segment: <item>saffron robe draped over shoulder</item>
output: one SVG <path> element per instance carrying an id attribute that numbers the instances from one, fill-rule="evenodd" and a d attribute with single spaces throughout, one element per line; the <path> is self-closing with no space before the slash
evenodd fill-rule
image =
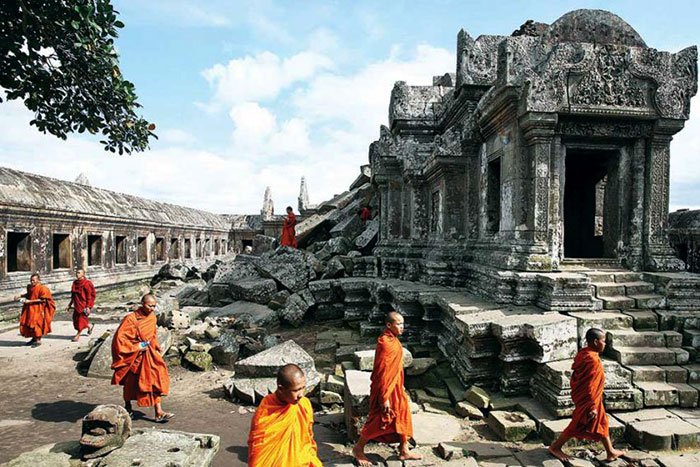
<path id="1" fill-rule="evenodd" d="M 280 242 L 281 246 L 290 246 L 297 249 L 297 242 L 295 234 L 296 216 L 294 213 L 290 213 L 285 220 L 283 226 L 282 236 Z"/>
<path id="2" fill-rule="evenodd" d="M 309 399 L 304 397 L 296 404 L 286 404 L 279 399 L 275 392 L 264 397 L 256 411 L 252 420 L 248 440 L 248 464 L 252 467 L 321 467 L 322 463 L 317 456 L 317 447 L 313 437 L 313 411 Z"/>
<path id="3" fill-rule="evenodd" d="M 111 366 L 114 372 L 111 384 L 124 386 L 124 401 L 136 400 L 139 407 L 152 406 L 159 402 L 161 396 L 169 394 L 169 376 L 167 367 L 160 353 L 160 348 L 156 335 L 156 317 L 154 313 L 146 314 L 140 309 L 126 316 L 115 333 L 112 343 L 112 356 L 113 362 Z M 139 343 L 149 341 L 147 348 L 143 351 L 139 352 Z"/>
<path id="4" fill-rule="evenodd" d="M 44 284 L 38 284 L 34 286 L 29 285 L 27 288 L 27 293 L 26 297 L 28 301 L 33 300 L 42 300 L 42 303 L 30 304 L 24 304 L 20 318 L 20 334 L 24 337 L 39 338 L 51 332 L 51 325 L 55 310 L 55 304 L 50 291 Z"/>
<path id="5" fill-rule="evenodd" d="M 412 419 L 409 401 L 404 388 L 403 351 L 400 341 L 386 328 L 384 333 L 378 338 L 371 381 L 368 419 L 361 433 L 364 439 L 390 443 L 397 442 L 411 438 L 413 434 L 412 425 Z M 386 399 L 390 401 L 391 410 L 387 413 L 384 412 L 384 403 Z"/>
<path id="6" fill-rule="evenodd" d="M 92 282 L 85 278 L 73 281 L 71 289 L 71 296 L 74 308 L 73 315 L 73 323 L 75 331 L 81 331 L 84 329 L 89 327 L 89 321 L 88 316 L 83 312 L 86 308 L 93 309 L 96 296 L 95 288 Z"/>
<path id="7" fill-rule="evenodd" d="M 575 409 L 570 423 L 564 431 L 565 436 L 581 439 L 589 439 L 597 441 L 609 436 L 609 425 L 603 402 L 603 392 L 605 384 L 605 376 L 603 366 L 598 353 L 592 349 L 587 347 L 580 350 L 577 354 L 572 365 L 573 373 L 571 379 L 572 398 L 575 405 Z M 589 414 L 594 409 L 597 415 L 593 418 L 589 418 Z"/>

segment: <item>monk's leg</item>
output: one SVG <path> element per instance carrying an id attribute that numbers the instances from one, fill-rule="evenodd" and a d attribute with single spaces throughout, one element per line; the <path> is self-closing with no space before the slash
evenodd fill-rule
<path id="1" fill-rule="evenodd" d="M 373 465 L 371 461 L 367 458 L 364 452 L 365 446 L 369 440 L 364 438 L 365 437 L 360 436 L 359 440 L 353 448 L 352 453 L 357 462 L 358 466 L 367 467 Z"/>
<path id="2" fill-rule="evenodd" d="M 601 439 L 603 444 L 606 451 L 607 457 L 608 462 L 612 461 L 625 454 L 626 454 L 626 451 L 618 450 L 614 448 L 610 438 L 607 436 Z"/>
<path id="3" fill-rule="evenodd" d="M 407 437 L 402 435 L 400 445 L 399 460 L 418 460 L 422 459 L 422 455 L 409 451 L 408 441 Z"/>
<path id="4" fill-rule="evenodd" d="M 556 441 L 549 446 L 548 450 L 553 456 L 562 461 L 565 462 L 572 458 L 563 452 L 562 447 L 568 442 L 570 438 L 563 432 L 557 439 Z"/>

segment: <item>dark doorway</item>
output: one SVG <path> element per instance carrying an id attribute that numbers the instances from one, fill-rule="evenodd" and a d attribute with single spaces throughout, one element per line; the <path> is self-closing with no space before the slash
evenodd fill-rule
<path id="1" fill-rule="evenodd" d="M 568 150 L 566 155 L 565 168 L 564 217 L 564 256 L 568 258 L 610 258 L 615 256 L 614 248 L 616 241 L 616 223 L 614 219 L 616 208 L 615 195 L 616 191 L 617 153 L 613 152 L 583 151 Z M 615 236 L 615 242 L 611 241 Z"/>
<path id="2" fill-rule="evenodd" d="M 15 232 L 7 232 L 7 272 L 30 271 L 32 266 L 31 245 L 31 237 L 29 233 Z"/>
<path id="3" fill-rule="evenodd" d="M 101 265 L 102 241 L 102 235 L 88 235 L 88 246 L 87 250 L 88 256 L 88 266 L 94 266 Z"/>
<path id="4" fill-rule="evenodd" d="M 165 261 L 165 248 L 164 239 L 162 238 L 156 238 L 155 243 L 155 251 L 156 261 L 159 262 Z"/>
<path id="5" fill-rule="evenodd" d="M 171 238 L 171 242 L 169 252 L 169 259 L 174 260 L 175 260 L 179 259 L 180 255 L 179 250 L 179 239 L 177 238 Z"/>
<path id="6" fill-rule="evenodd" d="M 126 264 L 127 262 L 126 236 L 115 236 L 115 249 L 116 254 L 115 263 L 118 264 Z"/>
<path id="7" fill-rule="evenodd" d="M 137 262 L 144 263 L 148 261 L 148 251 L 147 253 L 148 246 L 146 237 L 138 237 L 137 244 Z"/>
<path id="8" fill-rule="evenodd" d="M 52 250 L 53 262 L 53 270 L 71 268 L 71 249 L 70 238 L 68 234 L 53 234 Z"/>

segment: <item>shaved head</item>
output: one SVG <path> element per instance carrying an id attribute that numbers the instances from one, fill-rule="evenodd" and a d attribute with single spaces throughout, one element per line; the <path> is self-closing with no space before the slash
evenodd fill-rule
<path id="1" fill-rule="evenodd" d="M 141 300 L 141 303 L 144 304 L 151 301 L 156 303 L 156 299 L 154 295 L 152 294 L 147 294 L 143 296 Z"/>
<path id="2" fill-rule="evenodd" d="M 294 364 L 287 364 L 280 368 L 277 374 L 277 384 L 283 387 L 288 388 L 294 385 L 294 383 L 300 379 L 306 377 L 300 367 Z"/>
<path id="3" fill-rule="evenodd" d="M 585 337 L 586 341 L 589 345 L 593 343 L 596 340 L 605 340 L 606 337 L 606 333 L 602 330 L 598 328 L 590 328 L 586 333 Z"/>
<path id="4" fill-rule="evenodd" d="M 385 319 L 385 323 L 387 324 L 391 324 L 396 323 L 399 318 L 403 318 L 401 314 L 395 311 L 392 311 L 387 314 Z"/>

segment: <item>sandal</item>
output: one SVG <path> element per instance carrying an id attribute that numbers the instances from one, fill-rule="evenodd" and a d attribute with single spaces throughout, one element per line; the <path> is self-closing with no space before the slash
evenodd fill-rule
<path id="1" fill-rule="evenodd" d="M 157 423 L 165 423 L 175 416 L 174 415 L 176 414 L 172 413 L 165 412 L 155 419 L 156 424 Z"/>

